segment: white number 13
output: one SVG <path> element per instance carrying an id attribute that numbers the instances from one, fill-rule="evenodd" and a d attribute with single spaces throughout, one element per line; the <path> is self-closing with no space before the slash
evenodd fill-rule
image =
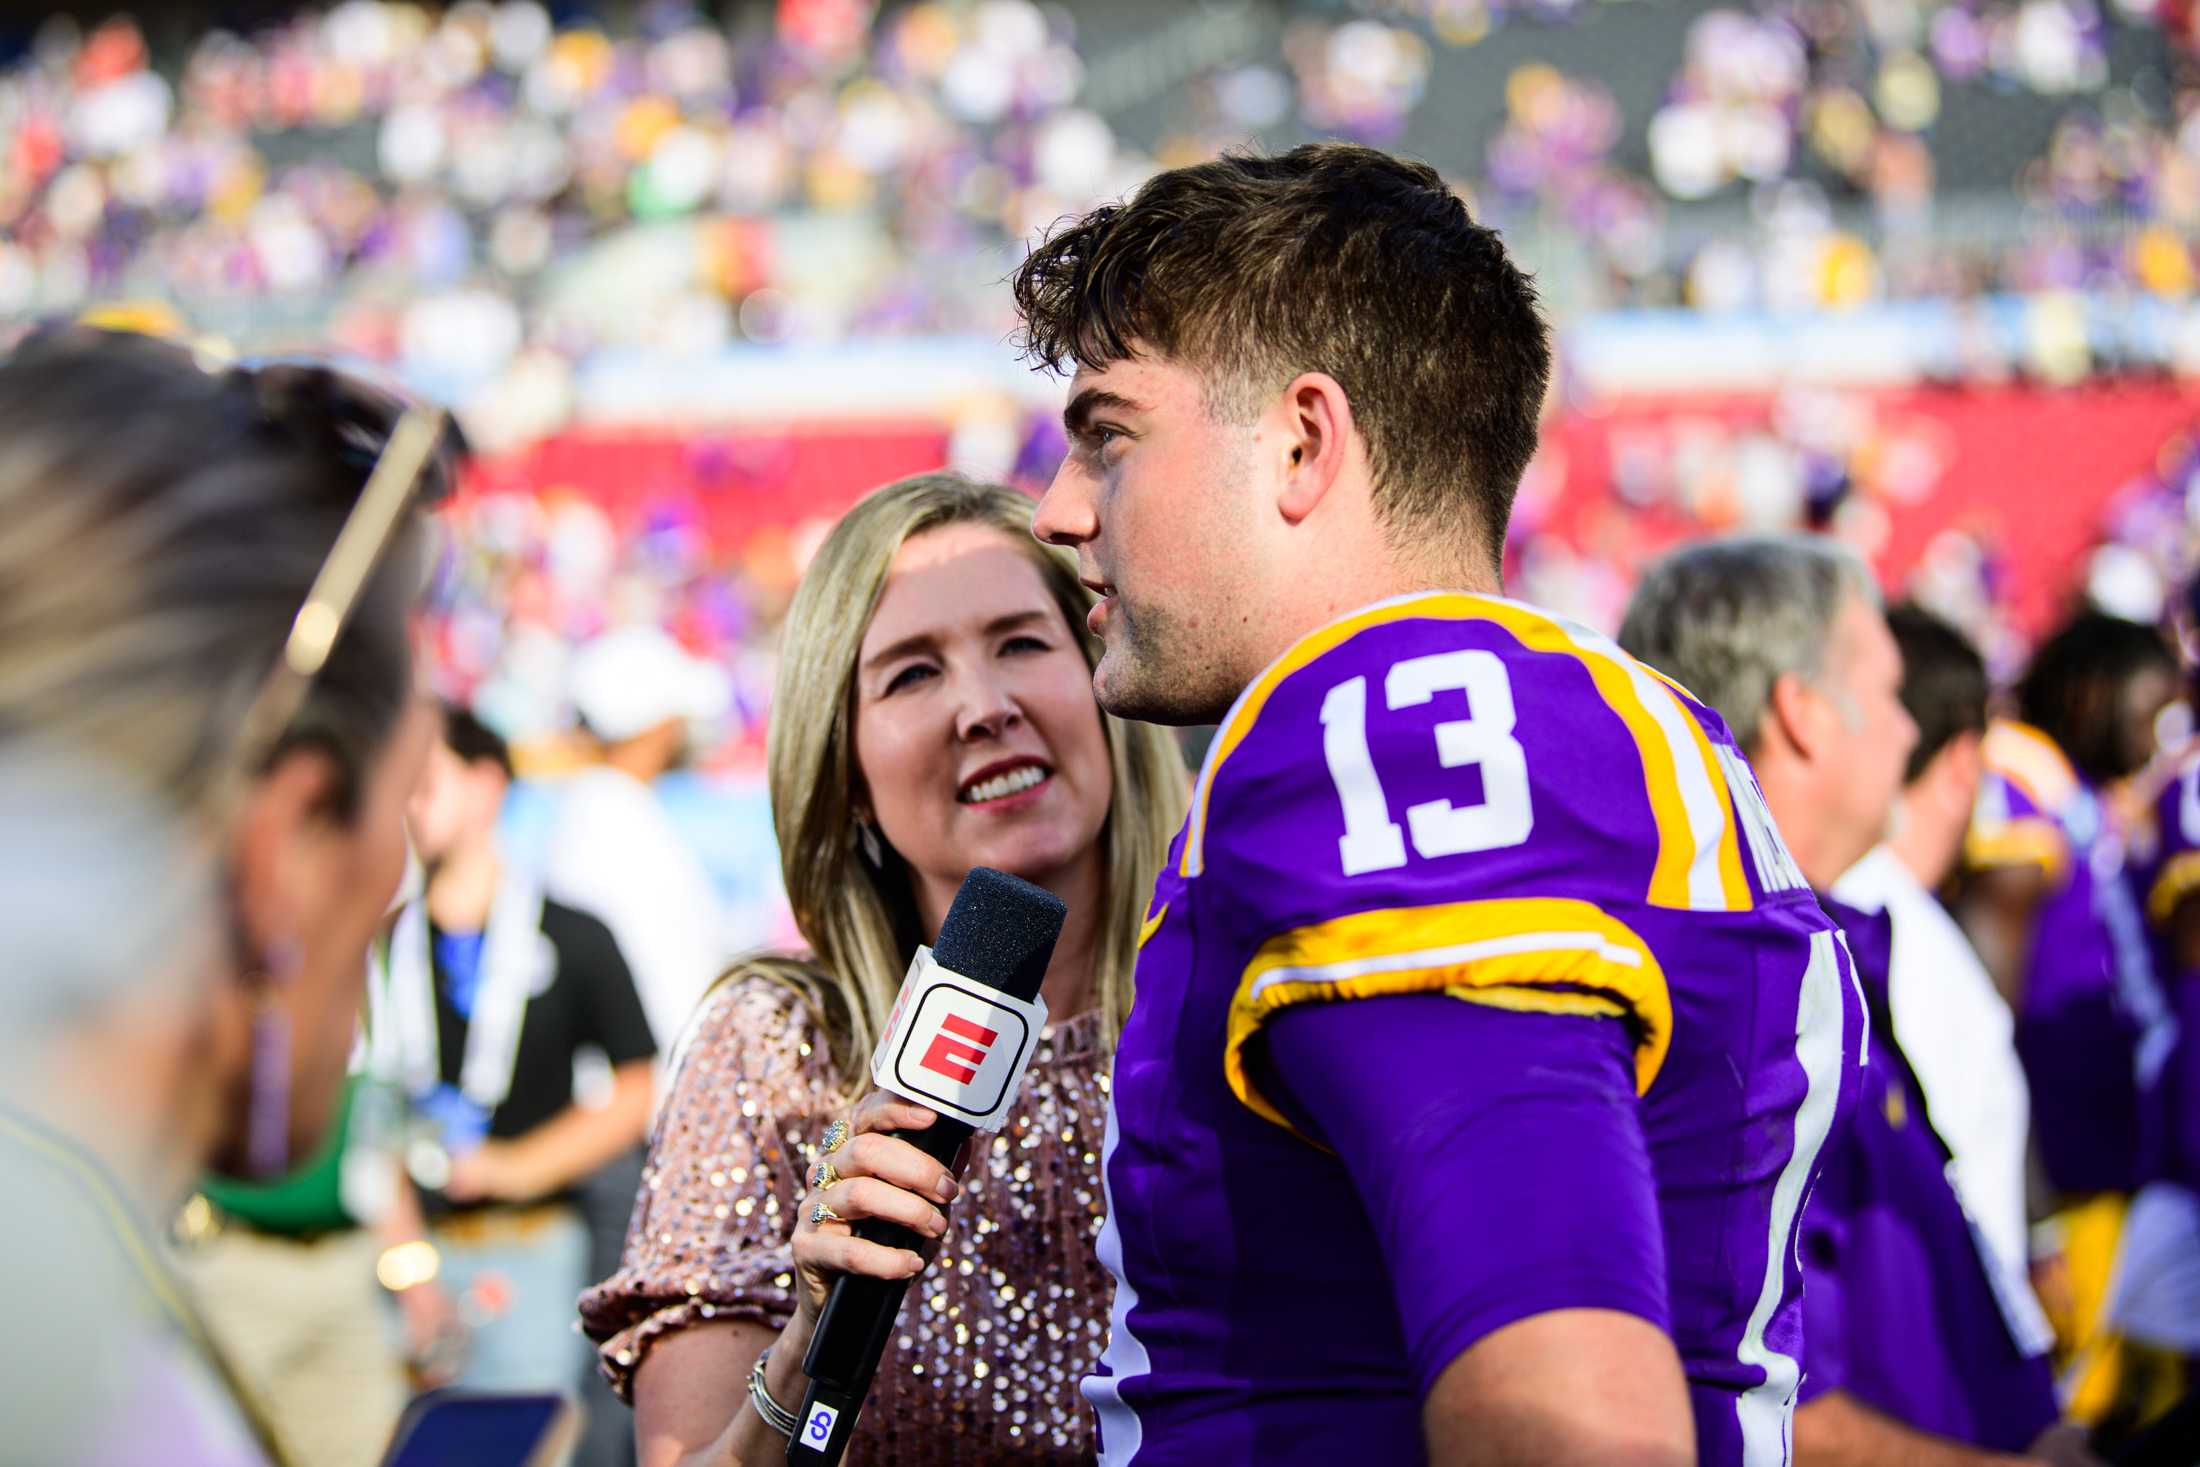
<path id="1" fill-rule="evenodd" d="M 1514 736 L 1515 708 L 1504 665 L 1493 653 L 1463 649 L 1394 663 L 1384 680 L 1387 707 L 1395 710 L 1427 703 L 1436 691 L 1455 690 L 1466 693 L 1471 717 L 1437 724 L 1434 731 L 1440 763 L 1447 768 L 1480 767 L 1483 788 L 1481 802 L 1460 808 L 1443 798 L 1415 804 L 1405 811 L 1415 849 L 1424 859 L 1515 846 L 1529 837 L 1533 822 L 1524 751 Z M 1338 845 L 1345 875 L 1396 868 L 1406 863 L 1403 832 L 1391 819 L 1367 738 L 1367 679 L 1357 675 L 1331 688 L 1321 707 L 1325 756 L 1343 808 L 1345 832 Z"/>

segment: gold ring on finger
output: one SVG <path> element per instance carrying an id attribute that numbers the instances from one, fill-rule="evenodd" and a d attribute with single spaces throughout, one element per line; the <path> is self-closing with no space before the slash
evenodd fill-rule
<path id="1" fill-rule="evenodd" d="M 813 1168 L 808 1179 L 810 1188 L 814 1191 L 823 1191 L 835 1185 L 841 1180 L 841 1176 L 833 1164 L 828 1160 L 820 1160 Z"/>
<path id="2" fill-rule="evenodd" d="M 848 1123 L 844 1120 L 835 1120 L 828 1125 L 820 1141 L 818 1151 L 820 1155 L 829 1155 L 840 1149 L 849 1138 L 850 1130 Z"/>
<path id="3" fill-rule="evenodd" d="M 821 1226 L 828 1221 L 835 1222 L 845 1220 L 822 1199 L 813 1204 L 810 1213 L 810 1220 L 813 1226 Z"/>

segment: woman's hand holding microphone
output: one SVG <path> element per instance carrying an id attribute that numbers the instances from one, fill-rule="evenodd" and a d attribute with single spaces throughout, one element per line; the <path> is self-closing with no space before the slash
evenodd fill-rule
<path id="1" fill-rule="evenodd" d="M 946 1220 L 941 1208 L 957 1195 L 961 1187 L 949 1170 L 905 1140 L 885 1132 L 923 1130 L 937 1119 L 933 1111 L 885 1091 L 873 1091 L 857 1105 L 850 1122 L 836 1122 L 821 1141 L 791 1246 L 799 1274 L 798 1306 L 803 1323 L 813 1328 L 837 1273 L 851 1273 L 887 1279 L 911 1278 L 925 1266 L 924 1256 L 855 1237 L 852 1224 L 871 1218 L 898 1223 L 935 1242 L 945 1232 Z"/>

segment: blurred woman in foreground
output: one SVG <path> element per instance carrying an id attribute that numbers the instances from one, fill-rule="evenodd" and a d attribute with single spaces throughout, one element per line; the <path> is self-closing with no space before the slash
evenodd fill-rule
<path id="1" fill-rule="evenodd" d="M 0 1263 L 16 1329 L 0 1340 L 0 1462 L 264 1464 L 282 1453 L 212 1342 L 166 1259 L 162 1223 L 205 1170 L 267 1177 L 309 1153 L 329 1118 L 357 1029 L 366 951 L 405 865 L 402 813 L 434 724 L 415 688 L 407 617 L 422 567 L 418 496 L 441 489 L 458 450 L 439 416 L 415 412 L 319 367 L 209 368 L 179 347 L 79 328 L 33 336 L 0 363 L 0 933 L 9 964 L 0 992 Z"/>
<path id="2" fill-rule="evenodd" d="M 821 547 L 788 614 L 768 755 L 774 814 L 790 904 L 813 957 L 742 963 L 704 1000 L 685 1038 L 619 1274 L 583 1298 L 583 1315 L 615 1384 L 635 1402 L 642 1467 L 784 1461 L 789 1414 L 802 1406 L 804 1353 L 834 1271 L 907 1278 L 925 1265 L 914 1255 L 853 1238 L 850 1222 L 875 1215 L 905 1222 L 937 1241 L 870 1394 L 850 1456 L 866 1465 L 1091 1461 L 1093 1427 L 1077 1386 L 1104 1344 L 1111 1290 L 1093 1249 L 1104 1206 L 1099 1164 L 1112 1043 L 1126 1013 L 1144 899 L 1185 803 L 1184 767 L 1164 731 L 1103 716 L 1093 697 L 1087 595 L 1070 561 L 1031 538 L 1032 501 L 1013 491 L 936 473 L 885 486 L 852 510 Z M 930 1123 L 931 1112 L 874 1097 L 851 1113 L 914 948 L 934 940 L 962 877 L 976 864 L 1003 869 L 1054 890 L 1070 911 L 1041 992 L 1052 1016 L 1003 1131 L 977 1139 L 959 1191 L 912 1145 L 867 1131 Z"/>

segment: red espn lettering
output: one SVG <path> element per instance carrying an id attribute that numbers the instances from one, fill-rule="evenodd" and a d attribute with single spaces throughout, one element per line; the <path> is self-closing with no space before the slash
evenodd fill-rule
<path id="1" fill-rule="evenodd" d="M 976 1066 L 984 1061 L 990 1047 L 998 1036 L 997 1031 L 950 1013 L 942 1021 L 939 1029 L 921 1062 L 921 1066 L 962 1084 L 974 1083 L 977 1073 Z"/>

